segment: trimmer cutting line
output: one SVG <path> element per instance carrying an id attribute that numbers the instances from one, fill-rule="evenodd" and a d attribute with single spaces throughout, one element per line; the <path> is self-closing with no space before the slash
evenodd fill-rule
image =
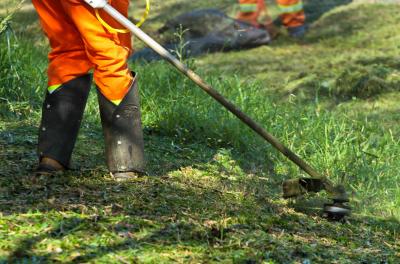
<path id="1" fill-rule="evenodd" d="M 343 186 L 334 186 L 332 182 L 320 174 L 313 168 L 293 152 L 285 146 L 275 137 L 269 133 L 232 103 L 225 98 L 211 86 L 204 81 L 194 72 L 176 58 L 169 52 L 115 9 L 107 3 L 107 0 L 84 0 L 95 9 L 102 9 L 142 41 L 164 59 L 170 63 L 182 73 L 190 79 L 202 89 L 254 131 L 267 141 L 274 147 L 304 171 L 312 177 L 284 181 L 283 186 L 284 198 L 289 198 L 299 196 L 308 192 L 318 192 L 324 189 L 329 194 L 333 202 L 329 204 L 325 204 L 323 210 L 325 215 L 329 218 L 335 220 L 339 220 L 350 214 L 351 210 L 345 203 L 350 201 Z"/>

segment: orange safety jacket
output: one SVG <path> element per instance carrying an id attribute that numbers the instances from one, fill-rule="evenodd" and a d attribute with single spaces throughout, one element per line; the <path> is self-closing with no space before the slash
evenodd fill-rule
<path id="1" fill-rule="evenodd" d="M 82 0 L 32 0 L 39 16 L 42 27 L 50 42 L 51 50 L 48 56 L 49 63 L 48 68 L 48 88 L 50 92 L 68 81 L 85 74 L 93 69 L 94 80 L 100 91 L 109 101 L 118 102 L 123 98 L 130 88 L 133 78 L 127 64 L 127 60 L 132 51 L 130 34 L 123 34 L 109 31 L 100 23 L 96 17 L 93 9 Z M 112 0 L 110 4 L 124 15 L 127 16 L 129 4 L 129 0 Z M 115 28 L 123 27 L 116 21 L 100 10 L 101 17 L 111 26 Z"/>
<path id="2" fill-rule="evenodd" d="M 239 0 L 239 11 L 236 19 L 247 22 L 255 26 L 264 26 L 273 22 L 270 17 L 265 15 L 267 13 L 267 9 L 264 0 Z M 305 24 L 305 16 L 303 8 L 303 4 L 301 0 L 276 0 L 278 6 L 280 11 L 280 16 L 282 23 L 285 27 L 297 27 Z M 265 18 L 262 18 L 263 13 Z M 261 18 L 265 21 L 260 21 Z"/>

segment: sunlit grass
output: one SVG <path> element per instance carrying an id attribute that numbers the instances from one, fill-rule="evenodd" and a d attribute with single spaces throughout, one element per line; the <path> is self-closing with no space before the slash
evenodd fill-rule
<path id="1" fill-rule="evenodd" d="M 288 201 L 281 199 L 280 185 L 282 180 L 299 176 L 302 172 L 268 144 L 262 140 L 189 81 L 163 62 L 131 66 L 138 74 L 141 96 L 149 176 L 127 184 L 117 184 L 110 179 L 103 161 L 103 142 L 94 88 L 90 97 L 82 129 L 74 155 L 74 170 L 44 184 L 30 182 L 31 169 L 36 163 L 36 132 L 45 85 L 46 50 L 42 37 L 34 34 L 38 25 L 35 21 L 24 34 L 15 23 L 16 35 L 0 34 L 0 263 L 16 261 L 31 263 L 59 262 L 152 263 L 172 262 L 279 263 L 329 262 L 348 263 L 397 263 L 399 259 L 400 178 L 399 139 L 399 91 L 398 30 L 393 26 L 400 19 L 398 6 L 374 6 L 337 8 L 316 21 L 306 39 L 299 43 L 283 37 L 272 45 L 247 51 L 209 55 L 186 62 L 216 88 L 312 165 L 335 182 L 344 184 L 351 194 L 353 215 L 347 222 L 341 224 L 328 222 L 319 216 L 318 209 L 325 200 L 325 194 L 309 196 L 315 210 L 307 211 L 302 207 L 306 200 Z M 182 10 L 207 4 L 181 2 Z M 385 15 L 389 21 L 377 20 L 372 24 L 370 16 Z M 349 29 L 347 19 L 350 15 L 354 24 Z M 32 21 L 28 16 L 23 21 Z"/>

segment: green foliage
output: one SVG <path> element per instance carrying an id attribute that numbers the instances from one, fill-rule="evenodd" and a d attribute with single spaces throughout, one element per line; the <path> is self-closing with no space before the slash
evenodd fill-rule
<path id="1" fill-rule="evenodd" d="M 0 17 L 0 35 L 5 32 L 5 31 L 9 29 L 10 25 L 9 24 L 12 19 L 14 14 L 20 9 L 22 5 L 25 1 L 26 0 L 23 0 L 19 2 L 11 12 L 10 12 L 3 18 Z"/>
<path id="2" fill-rule="evenodd" d="M 2 102 L 0 109 L 0 116 L 8 115 L 13 113 L 18 115 L 30 113 L 36 109 L 40 103 L 40 100 L 45 82 L 44 68 L 46 64 L 45 59 L 38 56 L 39 52 L 31 49 L 31 44 L 26 42 L 19 41 L 17 37 L 8 31 L 4 35 L 0 35 L 0 99 Z"/>

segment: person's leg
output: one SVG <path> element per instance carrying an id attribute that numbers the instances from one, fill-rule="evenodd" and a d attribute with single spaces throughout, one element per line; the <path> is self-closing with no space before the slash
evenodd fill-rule
<path id="1" fill-rule="evenodd" d="M 127 61 L 131 51 L 131 35 L 112 32 L 108 31 L 97 19 L 92 8 L 78 0 L 65 0 L 61 2 L 66 12 L 80 33 L 85 44 L 87 55 L 90 61 L 95 65 L 94 72 L 94 80 L 98 88 L 99 101 L 103 130 L 105 138 L 107 166 L 116 179 L 124 179 L 132 176 L 131 172 L 142 172 L 144 168 L 144 154 L 139 102 L 136 80 L 128 68 Z M 127 16 L 129 0 L 114 0 L 110 3 L 124 15 Z M 119 24 L 100 10 L 100 15 L 107 23 L 116 28 L 122 28 Z"/>
<path id="2" fill-rule="evenodd" d="M 32 0 L 39 16 L 42 27 L 49 40 L 51 48 L 49 55 L 48 78 L 48 88 L 43 105 L 42 116 L 39 133 L 38 146 L 39 161 L 38 174 L 45 174 L 64 169 L 68 167 L 80 125 L 91 83 L 91 77 L 87 72 L 92 68 L 92 64 L 87 58 L 84 45 L 77 30 L 65 15 L 59 0 Z"/>
<path id="3" fill-rule="evenodd" d="M 88 73 L 93 68 L 93 64 L 88 60 L 84 44 L 77 29 L 69 18 L 65 13 L 63 8 L 59 0 L 31 0 L 39 16 L 42 28 L 47 37 L 48 37 L 51 48 L 48 57 L 49 61 L 48 72 L 48 87 L 55 87 L 71 80 L 77 77 Z"/>
<path id="4" fill-rule="evenodd" d="M 74 25 L 78 30 L 85 45 L 87 57 L 94 64 L 94 80 L 99 89 L 104 96 L 111 101 L 117 102 L 122 100 L 129 90 L 133 82 L 133 78 L 127 64 L 127 61 L 132 52 L 131 41 L 131 33 L 124 34 L 113 32 L 109 32 L 100 22 L 96 17 L 93 9 L 81 0 L 63 0 L 61 2 L 66 14 L 71 20 Z M 111 5 L 127 17 L 129 0 L 112 0 Z M 101 17 L 111 26 L 117 28 L 121 28 L 121 26 L 101 10 L 99 10 Z"/>
<path id="5" fill-rule="evenodd" d="M 112 176 L 117 180 L 124 180 L 138 176 L 144 173 L 145 168 L 144 155 L 144 147 L 140 108 L 138 87 L 136 77 L 128 92 L 124 97 L 120 104 L 116 105 L 109 100 L 98 89 L 98 98 L 105 142 L 107 166 Z"/>
<path id="6" fill-rule="evenodd" d="M 276 0 L 280 11 L 280 17 L 283 25 L 287 28 L 290 35 L 294 37 L 302 37 L 305 33 L 306 28 L 305 25 L 305 15 L 303 7 L 303 4 L 301 0 Z"/>
<path id="7" fill-rule="evenodd" d="M 272 19 L 269 14 L 266 6 L 264 0 L 239 0 L 239 11 L 237 15 L 237 19 L 244 22 L 248 23 L 256 27 L 261 28 L 265 28 L 269 33 L 272 39 L 276 37 L 279 33 L 277 28 L 273 24 Z"/>
<path id="8" fill-rule="evenodd" d="M 237 19 L 244 22 L 248 23 L 254 26 L 258 27 L 260 26 L 259 21 L 259 17 L 261 13 L 265 10 L 265 7 L 264 0 L 239 0 L 239 11 L 237 15 Z"/>

